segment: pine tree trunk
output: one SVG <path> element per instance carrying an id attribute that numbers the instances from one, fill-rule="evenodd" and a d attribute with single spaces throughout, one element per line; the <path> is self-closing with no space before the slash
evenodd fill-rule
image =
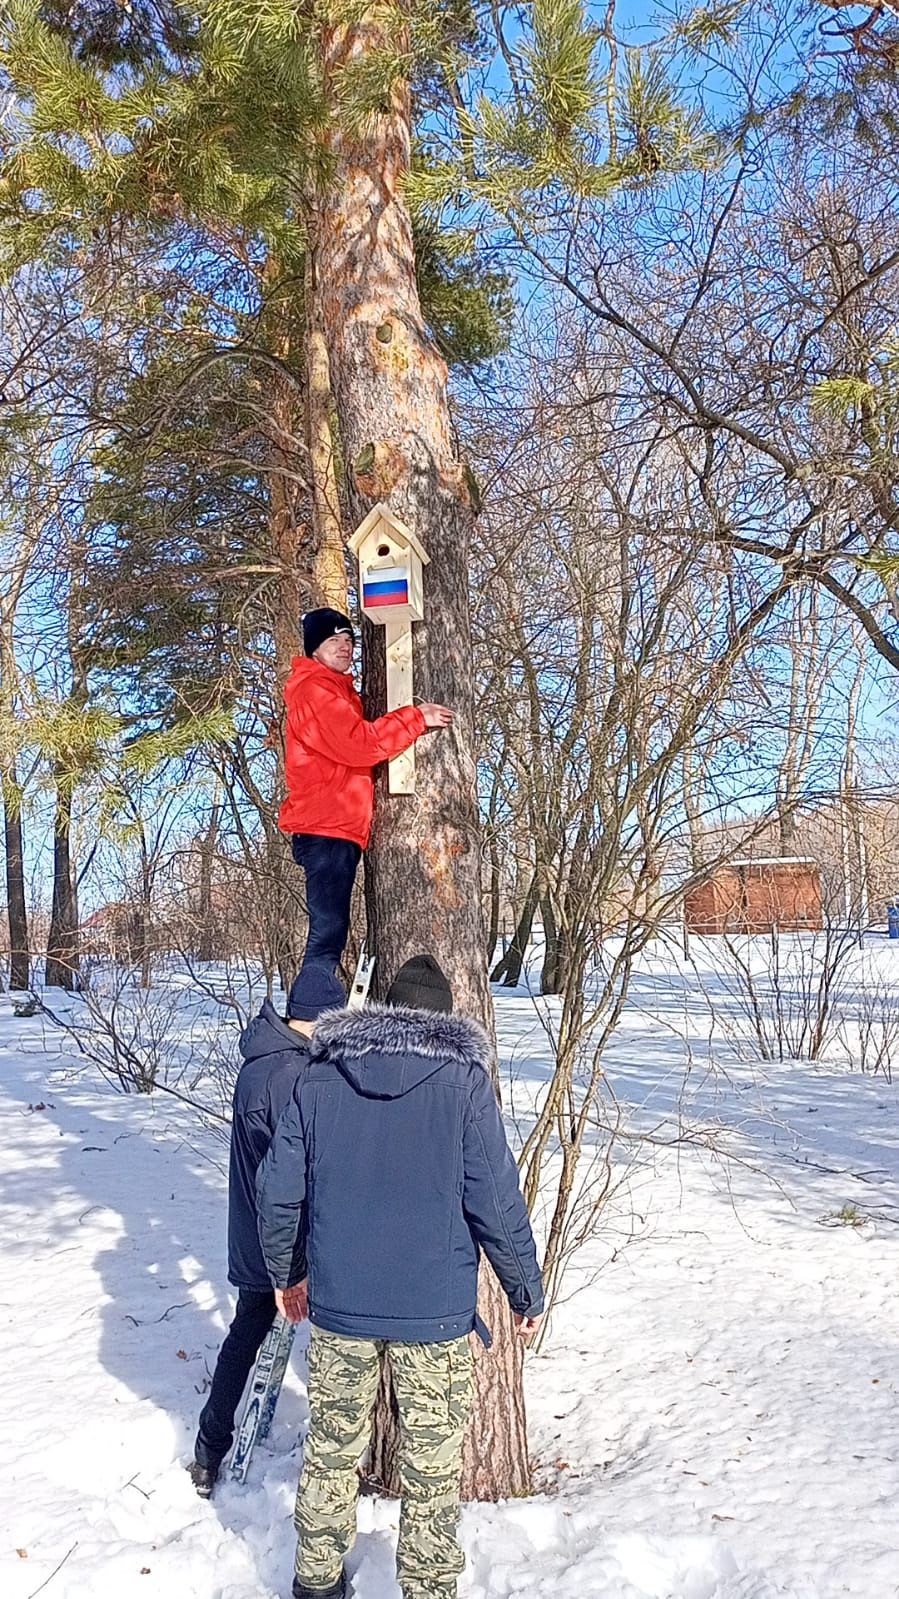
<path id="1" fill-rule="evenodd" d="M 380 1383 L 372 1423 L 371 1439 L 365 1475 L 372 1489 L 389 1497 L 399 1497 L 400 1489 L 398 1451 L 399 1440 L 398 1409 L 388 1361 L 382 1358 Z"/>
<path id="2" fill-rule="evenodd" d="M 9 985 L 12 990 L 27 990 L 31 982 L 22 821 L 21 817 L 22 795 L 19 780 L 14 745 L 6 755 L 0 769 L 0 795 L 2 799 L 5 854 L 5 879 L 10 958 Z M 33 519 L 19 547 L 4 567 L 5 586 L 0 599 L 0 711 L 12 726 L 17 712 L 17 668 L 15 646 L 15 616 L 42 524 L 40 517 Z"/>
<path id="3" fill-rule="evenodd" d="M 698 782 L 695 776 L 695 752 L 688 748 L 683 755 L 683 795 L 684 809 L 689 832 L 690 868 L 691 872 L 699 872 L 703 869 L 705 852 L 705 841 L 700 803 Z"/>
<path id="4" fill-rule="evenodd" d="M 782 805 L 778 811 L 779 837 L 779 846 L 781 857 L 791 857 L 795 855 L 797 846 L 796 814 L 794 809 Z"/>
<path id="5" fill-rule="evenodd" d="M 509 948 L 491 974 L 491 980 L 495 983 L 503 982 L 504 986 L 515 987 L 519 984 L 522 970 L 530 941 L 539 896 L 538 877 L 536 872 L 528 888 L 525 900 Z"/>
<path id="6" fill-rule="evenodd" d="M 73 875 L 70 845 L 72 809 L 71 776 L 64 766 L 56 771 L 56 806 L 54 824 L 54 868 L 52 906 L 45 967 L 45 985 L 71 991 L 75 988 L 79 965 L 77 897 Z"/>
<path id="7" fill-rule="evenodd" d="M 560 938 L 554 908 L 549 894 L 541 897 L 541 910 L 544 932 L 544 956 L 541 974 L 541 994 L 546 995 L 555 995 L 561 991 L 560 965 Z"/>
<path id="8" fill-rule="evenodd" d="M 132 958 L 139 967 L 139 985 L 142 990 L 150 990 L 152 975 L 152 933 L 154 868 L 147 842 L 143 819 L 137 816 L 140 869 L 137 902 L 133 909 L 133 937 Z"/>
<path id="9" fill-rule="evenodd" d="M 310 206 L 307 227 L 307 248 L 305 288 L 307 412 L 307 432 L 311 485 L 315 590 L 320 602 L 346 613 L 348 603 L 346 558 L 338 492 L 334 441 L 331 418 L 333 405 L 327 340 L 324 325 L 316 245 L 318 226 L 318 212 Z"/>
<path id="10" fill-rule="evenodd" d="M 480 847 L 473 731 L 472 655 L 469 614 L 468 569 L 471 511 L 464 467 L 457 450 L 447 399 L 447 367 L 425 332 L 416 284 L 411 224 L 401 190 L 410 155 L 409 95 L 403 84 L 395 87 L 389 114 L 369 118 L 365 134 L 352 139 L 334 125 L 329 133 L 334 175 L 319 205 L 318 256 L 323 312 L 353 526 L 381 499 L 415 531 L 431 557 L 425 575 L 426 620 L 414 629 L 415 697 L 445 701 L 457 713 L 455 729 L 419 741 L 415 797 L 390 797 L 383 773 L 378 786 L 376 826 L 366 868 L 369 917 L 380 994 L 406 958 L 423 951 L 433 954 L 448 975 L 457 1009 L 493 1028 L 480 877 Z M 518 1352 L 513 1349 L 510 1317 L 487 1273 L 483 1273 L 482 1312 L 494 1335 L 494 1349 L 477 1359 L 477 1394 L 466 1454 L 464 1492 L 490 1498 L 525 1492 L 529 1478 Z M 381 37 L 375 11 L 355 25 L 322 31 L 323 67 L 328 77 L 378 47 Z M 370 713 L 384 708 L 384 640 L 382 630 L 364 628 L 364 685 Z"/>
<path id="11" fill-rule="evenodd" d="M 489 869 L 488 889 L 489 919 L 485 952 L 488 969 L 492 963 L 499 938 L 501 903 L 501 864 L 495 834 L 492 829 L 487 844 L 487 858 Z"/>
<path id="12" fill-rule="evenodd" d="M 6 898 L 10 955 L 9 985 L 12 990 L 27 990 L 30 982 L 30 964 L 25 886 L 23 841 L 21 819 L 21 796 L 19 791 L 15 761 L 11 759 L 2 777 L 2 792 L 4 820 Z"/>
<path id="13" fill-rule="evenodd" d="M 303 355 L 302 342 L 303 322 L 284 282 L 284 266 L 275 252 L 268 257 L 263 273 L 267 299 L 261 320 L 267 345 L 282 365 L 271 373 L 267 389 L 268 473 L 268 539 L 272 560 L 280 575 L 272 596 L 271 625 L 275 659 L 276 692 L 281 689 L 289 674 L 293 658 L 301 647 L 301 618 L 313 595 L 313 550 L 310 523 L 310 495 L 304 479 L 308 477 L 308 466 L 301 453 L 306 431 L 306 405 L 300 382 Z M 279 729 L 272 742 L 283 764 L 283 742 Z"/>
<path id="14" fill-rule="evenodd" d="M 286 374 L 278 372 L 273 375 L 269 392 L 269 404 L 273 437 L 269 466 L 269 535 L 272 554 L 282 573 L 274 601 L 275 609 L 272 623 L 277 683 L 281 687 L 289 675 L 292 660 L 301 644 L 300 620 L 309 594 L 309 576 L 304 569 L 303 544 L 309 530 L 299 521 L 298 488 L 292 476 L 298 463 L 290 442 L 295 436 L 300 412 L 296 386 Z M 283 355 L 286 360 L 289 346 L 285 335 Z"/>
<path id="15" fill-rule="evenodd" d="M 77 892 L 71 855 L 71 830 L 77 774 L 77 761 L 72 751 L 56 762 L 54 773 L 56 804 L 54 823 L 54 871 L 52 905 L 45 971 L 45 985 L 71 991 L 76 987 L 79 969 L 79 944 Z M 83 533 L 73 533 L 68 549 L 68 591 L 66 603 L 66 634 L 70 675 L 69 706 L 76 715 L 82 713 L 88 703 L 87 667 L 83 647 L 85 580 L 87 549 Z"/>
<path id="16" fill-rule="evenodd" d="M 216 801 L 212 807 L 208 825 L 200 843 L 200 867 L 198 891 L 198 917 L 199 923 L 196 945 L 198 960 L 209 963 L 225 951 L 216 950 L 215 930 L 213 915 L 213 868 L 221 818 L 221 805 Z"/>

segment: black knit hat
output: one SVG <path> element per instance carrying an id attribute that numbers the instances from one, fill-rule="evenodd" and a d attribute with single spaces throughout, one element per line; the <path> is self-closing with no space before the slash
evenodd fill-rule
<path id="1" fill-rule="evenodd" d="M 389 988 L 386 998 L 387 1005 L 438 1012 L 450 1013 L 453 1007 L 452 994 L 449 984 L 442 970 L 433 957 L 425 954 L 412 958 L 401 967 Z"/>
<path id="2" fill-rule="evenodd" d="M 312 657 L 323 642 L 340 633 L 348 633 L 355 641 L 355 633 L 349 618 L 335 609 L 323 607 L 308 612 L 303 618 L 303 630 L 304 652 L 307 657 Z"/>

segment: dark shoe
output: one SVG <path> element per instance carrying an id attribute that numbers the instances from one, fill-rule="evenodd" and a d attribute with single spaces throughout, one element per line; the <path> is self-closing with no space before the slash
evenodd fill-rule
<path id="1" fill-rule="evenodd" d="M 219 1474 L 219 1465 L 209 1466 L 202 1465 L 199 1461 L 194 1460 L 187 1469 L 189 1475 L 199 1497 L 206 1499 L 210 1499 Z"/>
<path id="2" fill-rule="evenodd" d="M 344 1568 L 338 1581 L 325 1588 L 313 1588 L 301 1583 L 298 1578 L 294 1577 L 292 1587 L 292 1599 L 349 1599 L 349 1591 L 346 1572 Z"/>

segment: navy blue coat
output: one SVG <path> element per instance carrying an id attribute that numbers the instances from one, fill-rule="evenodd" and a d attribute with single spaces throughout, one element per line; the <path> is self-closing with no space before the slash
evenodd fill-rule
<path id="1" fill-rule="evenodd" d="M 471 1021 L 439 1014 L 373 1006 L 365 1010 L 328 1015 L 317 1025 L 310 1064 L 298 1080 L 257 1179 L 260 1238 L 272 1283 L 283 1288 L 299 1280 L 306 1256 L 310 1320 L 319 1327 L 348 1336 L 406 1342 L 443 1342 L 465 1335 L 475 1326 L 479 1251 L 486 1253 L 515 1311 L 534 1315 L 543 1308 L 543 1291 L 530 1224 L 491 1080 L 487 1036 Z"/>
<path id="2" fill-rule="evenodd" d="M 271 1285 L 262 1254 L 257 1227 L 255 1182 L 258 1168 L 268 1150 L 278 1118 L 289 1101 L 299 1073 L 309 1064 L 309 1041 L 286 1024 L 267 1000 L 240 1037 L 240 1049 L 245 1061 L 238 1074 L 234 1090 L 229 1173 L 228 1248 L 228 1278 L 236 1287 L 269 1292 Z"/>

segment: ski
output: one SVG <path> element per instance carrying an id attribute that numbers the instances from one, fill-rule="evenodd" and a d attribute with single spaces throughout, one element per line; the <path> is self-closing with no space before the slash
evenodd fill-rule
<path id="1" fill-rule="evenodd" d="M 363 943 L 348 1000 L 348 1009 L 355 1010 L 363 1008 L 367 1000 L 371 985 L 375 964 L 375 955 L 369 956 Z"/>
<path id="2" fill-rule="evenodd" d="M 277 1403 L 290 1355 L 296 1326 L 278 1314 L 260 1349 L 254 1371 L 250 1390 L 231 1457 L 230 1469 L 232 1476 L 241 1482 L 245 1481 L 256 1444 L 265 1440 L 271 1428 Z"/>

